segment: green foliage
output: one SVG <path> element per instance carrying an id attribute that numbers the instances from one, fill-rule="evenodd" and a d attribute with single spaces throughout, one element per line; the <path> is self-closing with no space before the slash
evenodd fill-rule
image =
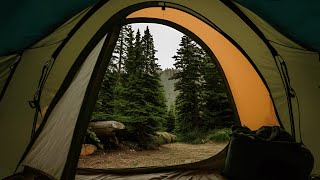
<path id="1" fill-rule="evenodd" d="M 177 52 L 177 55 L 173 57 L 176 61 L 175 66 L 180 71 L 171 78 L 180 80 L 175 83 L 175 90 L 179 90 L 180 94 L 178 95 L 175 103 L 177 115 L 176 132 L 188 136 L 191 129 L 200 129 L 201 124 L 200 103 L 201 83 L 198 82 L 201 76 L 200 72 L 201 58 L 201 50 L 188 36 L 183 36 L 181 40 L 180 47 Z"/>
<path id="2" fill-rule="evenodd" d="M 100 112 L 98 110 L 97 112 L 93 112 L 91 119 L 95 120 L 96 119 L 106 119 L 107 117 L 107 116 L 104 112 Z"/>
<path id="3" fill-rule="evenodd" d="M 123 103 L 122 108 L 119 108 L 119 114 L 121 114 L 119 121 L 124 123 L 132 137 L 136 137 L 136 140 L 139 141 L 142 146 L 148 146 L 144 143 L 151 141 L 150 136 L 156 132 L 156 131 L 160 130 L 164 121 L 164 117 L 166 112 L 166 108 L 164 100 L 163 95 L 159 88 L 160 88 L 159 82 L 154 79 L 149 75 L 145 74 L 138 78 L 133 76 L 129 76 L 129 80 L 125 86 L 126 91 L 122 91 L 122 97 L 126 99 Z"/>
<path id="4" fill-rule="evenodd" d="M 100 140 L 95 133 L 95 131 L 94 133 L 90 127 L 87 130 L 85 139 L 85 143 L 90 144 L 94 144 L 100 148 L 101 149 L 105 148 L 103 146 L 103 145 Z"/>
<path id="5" fill-rule="evenodd" d="M 207 136 L 207 140 L 219 142 L 223 142 L 231 140 L 230 139 L 230 134 L 232 133 L 231 128 L 225 128 L 221 129 L 215 129 L 209 132 Z"/>
<path id="6" fill-rule="evenodd" d="M 154 141 L 158 144 L 160 145 L 163 144 L 172 143 L 176 141 L 176 136 L 170 133 L 166 132 L 156 132 L 156 134 L 152 137 L 154 137 Z"/>
<path id="7" fill-rule="evenodd" d="M 182 142 L 194 144 L 201 144 L 206 143 L 210 141 L 220 142 L 224 142 L 229 141 L 231 132 L 231 128 L 223 128 L 221 129 L 214 129 L 208 132 L 195 129 L 192 130 L 191 129 L 189 134 L 178 134 L 177 141 Z"/>
<path id="8" fill-rule="evenodd" d="M 179 133 L 177 136 L 177 141 L 186 143 L 197 144 L 202 144 L 207 142 L 206 139 L 206 137 L 207 133 L 202 131 L 198 129 L 191 128 L 189 131 L 189 133 Z"/>
<path id="9" fill-rule="evenodd" d="M 226 88 L 220 73 L 210 57 L 206 53 L 202 61 L 204 62 L 201 69 L 201 72 L 203 76 L 202 91 L 201 97 L 202 101 L 201 108 L 203 112 L 203 116 L 202 117 L 204 122 L 208 128 L 207 130 L 213 129 L 210 127 L 221 128 L 226 127 L 230 127 L 233 123 L 233 117 L 230 103 L 227 96 Z"/>
<path id="10" fill-rule="evenodd" d="M 175 128 L 176 118 L 174 106 L 172 105 L 167 113 L 167 114 L 164 126 L 166 130 L 166 131 L 170 132 L 174 132 Z"/>
<path id="11" fill-rule="evenodd" d="M 229 127 L 233 124 L 231 107 L 227 97 L 226 88 L 220 73 L 214 64 L 212 59 L 207 55 L 203 49 L 187 36 L 183 36 L 181 40 L 180 47 L 174 57 L 176 61 L 175 66 L 179 71 L 171 78 L 178 80 L 175 84 L 175 89 L 181 93 L 177 97 L 175 102 L 176 106 L 176 131 L 178 134 L 180 140 L 185 142 L 198 143 L 205 141 L 206 135 L 208 132 L 216 128 Z"/>

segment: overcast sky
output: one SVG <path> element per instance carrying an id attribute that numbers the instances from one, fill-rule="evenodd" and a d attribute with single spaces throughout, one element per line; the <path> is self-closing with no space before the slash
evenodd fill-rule
<path id="1" fill-rule="evenodd" d="M 143 32 L 146 28 L 148 26 L 152 35 L 153 35 L 154 43 L 155 47 L 157 51 L 156 56 L 159 60 L 158 62 L 162 69 L 169 68 L 173 67 L 174 61 L 172 57 L 176 54 L 177 49 L 179 48 L 179 44 L 182 36 L 183 34 L 176 30 L 170 27 L 163 25 L 151 23 L 134 23 L 136 24 L 132 24 L 132 26 L 135 31 L 136 32 L 138 28 L 143 36 Z"/>

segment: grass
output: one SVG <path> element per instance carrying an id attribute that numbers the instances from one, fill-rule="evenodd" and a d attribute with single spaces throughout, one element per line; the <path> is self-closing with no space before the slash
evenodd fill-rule
<path id="1" fill-rule="evenodd" d="M 229 141 L 231 132 L 231 128 L 224 128 L 220 129 L 215 129 L 208 132 L 190 131 L 190 133 L 178 136 L 177 141 L 180 142 L 188 143 L 193 144 L 202 144 L 206 143 L 210 141 L 221 142 L 225 142 Z"/>

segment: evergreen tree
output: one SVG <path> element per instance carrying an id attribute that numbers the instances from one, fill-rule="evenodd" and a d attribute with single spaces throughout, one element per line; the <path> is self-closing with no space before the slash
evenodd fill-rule
<path id="1" fill-rule="evenodd" d="M 192 39 L 184 35 L 181 40 L 180 47 L 177 52 L 177 54 L 173 57 L 177 62 L 173 65 L 179 70 L 173 77 L 173 79 L 178 79 L 179 81 L 175 83 L 175 90 L 178 90 L 180 93 L 177 97 L 175 104 L 176 104 L 176 123 L 177 127 L 176 131 L 183 136 L 190 133 L 190 130 L 195 129 L 200 129 L 202 125 L 201 119 L 200 108 L 200 101 L 201 87 L 200 80 L 201 76 L 200 72 L 201 60 L 201 53 L 200 49 L 192 40 Z"/>
<path id="2" fill-rule="evenodd" d="M 132 26 L 130 25 L 126 25 L 121 28 L 117 42 L 113 52 L 113 58 L 115 59 L 117 71 L 118 73 L 118 78 L 120 78 L 120 77 L 123 72 L 123 67 L 128 55 L 128 48 L 134 40 L 133 38 L 132 40 L 133 34 Z"/>
<path id="3" fill-rule="evenodd" d="M 147 25 L 145 32 L 144 30 L 144 35 L 142 38 L 142 44 L 143 53 L 145 60 L 145 73 L 152 74 L 158 74 L 158 73 L 160 69 L 158 64 L 156 63 L 158 59 L 155 56 L 156 50 L 155 50 L 153 38 Z"/>
<path id="4" fill-rule="evenodd" d="M 174 105 L 170 106 L 169 110 L 168 110 L 166 118 L 166 122 L 165 127 L 167 132 L 174 132 L 175 128 L 176 118 L 174 106 L 172 106 Z"/>
<path id="5" fill-rule="evenodd" d="M 177 97 L 175 102 L 176 106 L 176 131 L 182 141 L 189 141 L 194 142 L 200 138 L 198 137 L 205 136 L 207 132 L 216 128 L 226 127 L 230 127 L 233 122 L 232 118 L 230 104 L 227 98 L 226 88 L 220 73 L 210 57 L 206 53 L 203 49 L 187 36 L 183 36 L 181 40 L 180 47 L 174 57 L 176 61 L 175 66 L 178 71 L 172 78 L 178 80 L 175 84 L 175 90 L 178 90 L 180 93 Z"/>
<path id="6" fill-rule="evenodd" d="M 135 42 L 134 31 L 130 27 L 127 32 L 127 34 L 124 40 L 124 41 L 127 46 L 125 50 L 126 50 L 126 57 L 123 62 L 123 67 L 122 65 L 123 72 L 121 73 L 121 77 L 119 81 L 119 86 L 115 86 L 115 91 L 117 98 L 114 99 L 115 109 L 115 113 L 117 117 L 116 119 L 121 122 L 124 122 L 129 121 L 125 112 L 127 109 L 128 101 L 127 97 L 128 93 L 126 92 L 131 89 L 129 89 L 130 85 L 129 85 L 132 74 L 134 73 L 135 65 L 134 60 L 135 62 Z"/>
<path id="7" fill-rule="evenodd" d="M 201 70 L 203 76 L 202 91 L 201 100 L 202 98 L 202 108 L 201 106 L 203 116 L 203 120 L 207 129 L 207 130 L 211 130 L 215 128 L 230 127 L 233 123 L 232 112 L 230 104 L 227 96 L 226 87 L 223 80 L 221 74 L 211 58 L 204 52 L 203 63 Z"/>
<path id="8" fill-rule="evenodd" d="M 113 119 L 114 107 L 113 103 L 112 103 L 114 99 L 114 93 L 113 89 L 116 84 L 116 73 L 108 70 L 104 76 L 103 82 L 102 82 L 101 86 L 96 103 L 94 111 L 92 115 L 92 119 L 99 120 L 111 120 Z"/>
<path id="9" fill-rule="evenodd" d="M 123 75 L 123 65 L 127 58 L 127 49 L 131 42 L 135 41 L 129 37 L 133 32 L 131 25 L 127 25 L 122 27 L 116 45 L 104 76 L 98 96 L 95 108 L 92 119 L 107 120 L 116 120 L 115 113 L 115 109 L 117 105 L 117 101 L 119 95 L 119 91 L 121 91 L 122 87 L 121 78 Z"/>
<path id="10" fill-rule="evenodd" d="M 155 52 L 152 36 L 147 28 L 143 37 L 141 37 L 140 31 L 137 32 L 134 39 L 134 43 L 132 44 L 133 34 L 128 34 L 128 39 L 127 58 L 124 64 L 125 71 L 124 76 L 125 82 L 123 82 L 123 88 L 121 92 L 121 97 L 117 103 L 119 108 L 117 110 L 120 115 L 121 113 L 120 119 L 126 126 L 130 135 L 133 140 L 138 141 L 141 146 L 148 148 L 148 146 L 151 141 L 151 135 L 155 133 L 155 131 L 160 130 L 162 126 L 166 112 L 166 108 L 164 95 L 162 87 L 160 83 L 160 77 L 157 71 L 158 67 L 155 56 Z"/>

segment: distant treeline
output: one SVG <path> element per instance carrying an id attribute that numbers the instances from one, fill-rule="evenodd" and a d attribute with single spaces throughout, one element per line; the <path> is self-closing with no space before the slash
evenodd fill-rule
<path id="1" fill-rule="evenodd" d="M 174 74 L 178 72 L 176 69 L 172 68 L 168 68 L 158 72 L 160 73 L 161 83 L 163 85 L 166 101 L 167 99 L 166 104 L 168 108 L 169 109 L 172 105 L 173 107 L 175 102 L 177 95 L 178 97 L 179 91 L 175 91 L 174 86 L 174 84 L 179 80 L 171 79 L 172 78 Z"/>

